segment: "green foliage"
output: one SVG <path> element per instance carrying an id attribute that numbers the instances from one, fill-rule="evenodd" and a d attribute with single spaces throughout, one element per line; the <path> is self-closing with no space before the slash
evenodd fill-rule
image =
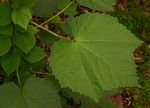
<path id="1" fill-rule="evenodd" d="M 41 48 L 37 47 L 34 47 L 27 55 L 26 54 L 24 58 L 28 61 L 28 62 L 33 63 L 39 62 L 41 60 L 45 57 L 45 53 L 44 52 Z"/>
<path id="2" fill-rule="evenodd" d="M 1 64 L 3 68 L 7 75 L 9 75 L 17 69 L 18 69 L 20 62 L 20 56 L 16 54 L 11 54 L 4 56 L 2 59 Z"/>
<path id="3" fill-rule="evenodd" d="M 30 19 L 31 21 L 32 15 L 29 8 L 27 8 L 21 7 L 23 8 L 15 9 L 13 10 L 12 15 L 12 19 L 14 24 L 17 24 L 25 29 L 27 29 L 27 26 L 29 22 Z"/>
<path id="4" fill-rule="evenodd" d="M 73 36 L 74 36 L 75 42 L 69 42 L 60 40 L 53 45 L 52 56 L 51 66 L 54 74 L 59 81 L 62 87 L 68 87 L 75 91 L 90 97 L 96 101 L 99 101 L 99 96 L 103 90 L 110 90 L 114 88 L 129 86 L 133 86 L 137 84 L 137 79 L 135 66 L 132 55 L 133 51 L 141 42 L 136 38 L 134 36 L 131 32 L 125 29 L 122 25 L 118 23 L 116 19 L 110 16 L 95 14 L 86 14 L 75 19 L 71 24 L 71 28 Z M 121 53 L 121 57 L 117 57 L 119 53 Z M 113 31 L 117 30 L 117 32 Z M 109 30 L 109 32 L 106 31 Z M 116 61 L 116 63 L 113 62 Z"/>
<path id="5" fill-rule="evenodd" d="M 8 6 L 10 5 L 4 4 L 0 4 L 0 26 L 4 26 L 10 24 L 12 19 L 11 18 L 11 11 L 12 11 L 10 7 Z"/>
<path id="6" fill-rule="evenodd" d="M 4 26 L 0 26 L 0 34 L 3 35 L 12 36 L 12 34 L 13 30 L 11 29 L 13 29 L 12 24 L 11 24 Z"/>
<path id="7" fill-rule="evenodd" d="M 0 97 L 4 97 L 2 98 L 0 98 L 1 103 L 0 106 L 2 108 L 43 108 L 41 107 L 47 108 L 51 108 L 49 107 L 56 108 L 61 108 L 60 98 L 58 94 L 58 91 L 51 81 L 47 79 L 43 79 L 29 78 L 25 83 L 23 88 L 18 88 L 18 86 L 17 85 L 13 83 L 9 83 L 5 84 L 4 85 L 0 87 Z M 5 104 L 8 103 L 10 104 Z"/>
<path id="8" fill-rule="evenodd" d="M 33 15 L 41 17 L 49 17 L 53 15 L 53 12 L 57 11 L 56 10 L 56 5 L 57 1 L 56 3 L 57 0 L 37 0 L 36 4 L 33 9 Z"/>
<path id="9" fill-rule="evenodd" d="M 105 94 L 104 96 L 101 96 L 101 100 L 97 103 L 85 96 L 81 95 L 80 95 L 77 93 L 70 91 L 72 90 L 66 89 L 62 89 L 61 92 L 63 95 L 62 94 L 63 99 L 62 97 L 63 108 L 77 108 L 75 107 L 82 108 L 121 108 L 121 107 L 114 105 L 109 102 L 108 103 L 108 99 L 107 101 Z M 72 103 L 73 103 L 74 107 L 70 105 Z M 68 106 L 67 102 L 70 103 L 69 105 Z"/>
<path id="10" fill-rule="evenodd" d="M 77 3 L 74 2 L 68 9 L 64 11 L 65 14 L 73 17 L 76 13 L 77 14 L 76 10 L 77 6 Z M 66 5 L 72 2 L 69 0 L 57 0 L 57 7 L 60 11 L 61 10 L 66 6 L 68 6 Z"/>
<path id="11" fill-rule="evenodd" d="M 41 33 L 40 31 L 40 37 L 41 43 L 49 46 L 52 46 L 53 44 L 57 39 L 57 38 L 52 36 L 52 34 L 50 34 L 47 32 L 42 31 Z"/>
<path id="12" fill-rule="evenodd" d="M 115 5 L 117 0 L 108 0 L 110 1 L 106 0 L 77 0 L 78 3 L 84 6 L 95 9 L 96 10 L 113 10 L 113 7 L 111 6 Z"/>
<path id="13" fill-rule="evenodd" d="M 2 56 L 6 54 L 9 50 L 11 46 L 10 36 L 9 38 L 9 36 L 1 35 L 0 33 L 0 56 Z"/>
<path id="14" fill-rule="evenodd" d="M 20 47 L 20 51 L 21 50 L 26 53 L 27 53 L 35 46 L 36 40 L 34 35 L 35 31 L 29 30 L 31 28 L 29 27 L 27 31 L 23 31 L 23 32 L 18 31 L 18 33 L 15 33 L 14 37 L 13 38 L 14 42 L 19 49 Z"/>
<path id="15" fill-rule="evenodd" d="M 11 6 L 15 9 L 17 9 L 21 7 L 23 7 L 32 8 L 35 4 L 37 0 L 12 0 L 11 2 Z"/>
<path id="16" fill-rule="evenodd" d="M 71 100 L 72 99 L 81 104 L 79 108 L 97 108 L 100 106 L 99 102 L 102 95 L 106 95 L 104 92 L 117 88 L 135 86 L 138 84 L 138 78 L 136 74 L 136 68 L 133 57 L 133 50 L 140 45 L 141 41 L 136 38 L 132 33 L 119 23 L 117 19 L 111 16 L 97 13 L 86 13 L 85 15 L 81 15 L 76 10 L 82 5 L 97 10 L 107 11 L 109 10 L 113 10 L 113 6 L 116 2 L 116 0 L 100 0 L 102 1 L 94 0 L 28 0 L 12 0 L 5 3 L 0 3 L 0 62 L 2 71 L 0 73 L 6 74 L 4 83 L 0 87 L 0 108 L 51 108 L 74 107 L 71 105 L 66 104 L 66 99 L 64 99 L 65 92 L 60 92 L 64 87 L 70 89 L 74 92 L 78 92 L 74 95 L 72 92 L 67 95 L 67 99 Z M 49 16 L 52 17 L 41 24 L 38 23 Z M 103 103 L 104 107 L 113 107 L 111 104 Z M 41 77 L 47 77 L 52 74 L 56 77 L 43 78 Z M 32 78 L 32 75 L 36 76 L 41 78 Z M 55 24 L 51 27 L 49 22 L 53 23 Z M 68 22 L 67 17 L 71 17 Z M 32 16 L 37 16 L 34 18 L 32 20 Z M 57 15 L 52 16 L 55 12 Z M 49 37 L 54 35 L 56 37 Z M 41 16 L 40 20 L 37 19 Z M 61 104 L 61 98 L 63 102 Z"/>

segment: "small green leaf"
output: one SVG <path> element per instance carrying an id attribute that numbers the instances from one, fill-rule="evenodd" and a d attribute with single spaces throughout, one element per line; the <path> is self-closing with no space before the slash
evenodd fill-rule
<path id="1" fill-rule="evenodd" d="M 13 29 L 12 24 L 11 24 L 4 26 L 0 26 L 0 34 L 7 35 L 8 36 L 12 36 Z"/>
<path id="2" fill-rule="evenodd" d="M 34 47 L 27 55 L 26 54 L 24 58 L 29 62 L 31 63 L 35 63 L 40 61 L 45 57 L 45 53 L 42 49 L 38 47 Z"/>
<path id="3" fill-rule="evenodd" d="M 77 0 L 77 2 L 81 5 L 91 8 L 97 10 L 113 10 L 113 6 L 116 4 L 117 0 Z"/>
<path id="4" fill-rule="evenodd" d="M 18 68 L 20 64 L 20 56 L 15 54 L 9 54 L 7 55 L 2 58 L 1 65 L 4 70 L 5 71 L 7 75 L 9 75 L 15 71 L 17 68 L 18 70 Z"/>
<path id="5" fill-rule="evenodd" d="M 61 108 L 61 103 L 60 98 L 58 92 L 58 91 L 50 80 L 46 79 L 29 78 L 25 83 L 23 89 L 23 91 L 19 88 L 13 83 L 9 83 L 5 84 L 0 87 L 0 97 L 4 97 L 2 98 L 0 98 L 0 108 Z"/>
<path id="6" fill-rule="evenodd" d="M 43 31 L 41 31 L 40 34 L 40 40 L 42 43 L 43 44 L 47 45 L 52 46 L 52 44 L 58 39 L 55 37 L 51 34 L 47 32 Z"/>
<path id="7" fill-rule="evenodd" d="M 14 24 L 16 24 L 24 28 L 25 29 L 27 29 L 27 26 L 29 22 L 32 17 L 32 16 L 31 12 L 29 8 L 21 7 L 23 8 L 14 9 L 12 13 L 12 17 Z"/>
<path id="8" fill-rule="evenodd" d="M 138 78 L 136 74 L 136 68 L 133 57 L 133 52 L 138 45 L 142 42 L 136 38 L 132 33 L 119 23 L 117 19 L 111 16 L 100 14 L 87 14 L 79 17 L 74 20 L 70 25 L 75 42 L 71 42 L 62 40 L 55 42 L 52 49 L 51 60 L 50 65 L 55 76 L 59 81 L 60 85 L 63 87 L 67 87 L 71 88 L 73 92 L 78 92 L 87 96 L 98 102 L 100 96 L 104 90 L 110 90 L 116 88 L 130 86 L 134 86 L 138 83 Z"/>
<path id="9" fill-rule="evenodd" d="M 12 7 L 15 9 L 22 7 L 26 7 L 30 8 L 34 6 L 37 0 L 12 0 Z"/>
<path id="10" fill-rule="evenodd" d="M 1 3 L 0 4 L 0 26 L 4 26 L 10 24 L 12 19 L 11 16 L 11 7 L 10 9 L 9 5 Z"/>
<path id="11" fill-rule="evenodd" d="M 7 53 L 10 49 L 11 45 L 11 41 L 9 36 L 1 35 L 0 33 L 0 56 L 2 56 Z"/>
<path id="12" fill-rule="evenodd" d="M 14 35 L 13 40 L 17 47 L 21 49 L 19 50 L 21 50 L 26 53 L 28 53 L 34 46 L 36 42 L 35 36 L 34 35 L 35 31 L 30 30 L 30 27 L 28 27 L 27 31 L 23 32 L 19 32 Z"/>
<path id="13" fill-rule="evenodd" d="M 21 85 L 25 85 L 24 84 L 27 79 L 29 79 L 30 75 L 30 73 L 27 68 L 23 65 L 22 66 L 22 61 L 21 63 L 22 67 L 20 66 L 18 70 L 19 74 L 19 76 L 21 80 L 20 83 L 21 81 Z"/>
<path id="14" fill-rule="evenodd" d="M 36 63 L 30 63 L 26 61 L 23 62 L 22 65 L 27 68 L 30 69 L 35 72 L 39 72 L 43 71 L 44 68 L 45 70 L 45 60 L 42 60 Z"/>

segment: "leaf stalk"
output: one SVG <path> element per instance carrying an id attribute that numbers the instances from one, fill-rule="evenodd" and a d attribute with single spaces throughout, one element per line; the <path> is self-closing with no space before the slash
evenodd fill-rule
<path id="1" fill-rule="evenodd" d="M 19 74 L 18 69 L 16 70 L 18 82 L 20 88 L 22 88 L 22 86 Z"/>
<path id="2" fill-rule="evenodd" d="M 29 22 L 39 28 L 44 29 L 42 30 L 46 31 L 51 34 L 60 39 L 67 40 L 73 42 L 73 40 L 71 38 L 65 37 L 62 36 L 44 27 L 32 21 Z"/>

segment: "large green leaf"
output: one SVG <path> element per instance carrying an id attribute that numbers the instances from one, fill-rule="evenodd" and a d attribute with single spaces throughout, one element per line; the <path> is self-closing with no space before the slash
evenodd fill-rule
<path id="1" fill-rule="evenodd" d="M 115 5 L 117 0 L 77 0 L 78 3 L 82 5 L 93 9 L 100 10 L 113 10 L 113 6 Z"/>
<path id="2" fill-rule="evenodd" d="M 9 24 L 11 21 L 11 7 L 10 9 L 9 5 L 0 3 L 0 26 L 4 26 Z"/>
<path id="3" fill-rule="evenodd" d="M 15 25 L 16 24 L 24 28 L 25 29 L 27 29 L 27 26 L 29 22 L 32 17 L 32 15 L 29 8 L 23 7 L 22 8 L 18 8 L 13 10 L 12 14 L 12 18 Z"/>
<path id="4" fill-rule="evenodd" d="M 20 64 L 20 56 L 16 54 L 9 54 L 7 55 L 2 58 L 1 65 L 7 75 L 9 75 L 15 71 L 17 68 L 18 70 L 18 68 Z"/>
<path id="5" fill-rule="evenodd" d="M 27 31 L 23 32 L 19 32 L 15 34 L 13 38 L 14 42 L 18 48 L 20 48 L 23 52 L 28 53 L 34 46 L 36 42 L 36 40 L 34 34 L 36 32 L 33 28 L 33 31 L 31 27 L 28 27 Z"/>
<path id="6" fill-rule="evenodd" d="M 23 91 L 17 87 L 14 83 L 9 83 L 4 85 L 0 87 L 0 97 L 4 97 L 2 98 L 0 98 L 0 108 L 61 108 L 60 98 L 58 94 L 58 91 L 52 83 L 47 79 L 39 79 L 31 78 L 25 82 L 23 89 Z"/>
<path id="7" fill-rule="evenodd" d="M 78 104 L 79 108 L 101 108 L 102 106 L 102 102 L 97 103 L 90 99 L 82 95 L 80 95 L 77 93 L 75 93 L 68 89 L 62 89 L 61 92 L 62 96 L 66 98 L 62 98 L 63 100 L 62 99 L 63 104 L 63 108 L 67 108 L 65 107 L 69 105 L 66 104 L 68 104 L 68 100 L 71 101 L 72 101 L 77 104 Z M 67 101 L 64 100 L 67 99 Z M 73 108 L 75 107 L 70 107 Z M 106 108 L 108 107 L 103 107 Z M 104 101 L 104 98 L 103 99 Z"/>
<path id="8" fill-rule="evenodd" d="M 8 52 L 11 46 L 11 41 L 9 36 L 1 35 L 0 33 L 0 56 L 2 56 Z"/>
<path id="9" fill-rule="evenodd" d="M 136 74 L 136 70 L 134 61 L 133 56 L 133 52 L 137 46 L 141 43 L 133 34 L 122 25 L 118 21 L 116 18 L 107 15 L 95 14 L 87 14 L 79 17 L 74 20 L 71 24 L 72 33 L 74 37 L 75 41 L 74 42 L 70 42 L 62 40 L 58 41 L 59 42 L 54 43 L 52 50 L 51 62 L 51 66 L 53 73 L 59 81 L 62 87 L 70 87 L 73 91 L 78 92 L 87 96 L 88 96 L 98 102 L 99 97 L 103 90 L 110 90 L 114 88 L 129 86 L 133 86 L 137 84 L 138 78 Z"/>

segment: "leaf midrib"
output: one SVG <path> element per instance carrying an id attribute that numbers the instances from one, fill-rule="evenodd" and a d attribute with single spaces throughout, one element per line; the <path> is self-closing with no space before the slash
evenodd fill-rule
<path id="1" fill-rule="evenodd" d="M 131 44 L 138 43 L 136 42 L 128 42 L 130 41 L 126 42 L 128 41 L 123 41 L 119 42 L 116 40 L 117 41 L 105 40 L 76 40 L 79 42 L 104 42 L 109 43 L 107 42 L 112 43 L 123 43 L 128 44 L 126 43 Z"/>

